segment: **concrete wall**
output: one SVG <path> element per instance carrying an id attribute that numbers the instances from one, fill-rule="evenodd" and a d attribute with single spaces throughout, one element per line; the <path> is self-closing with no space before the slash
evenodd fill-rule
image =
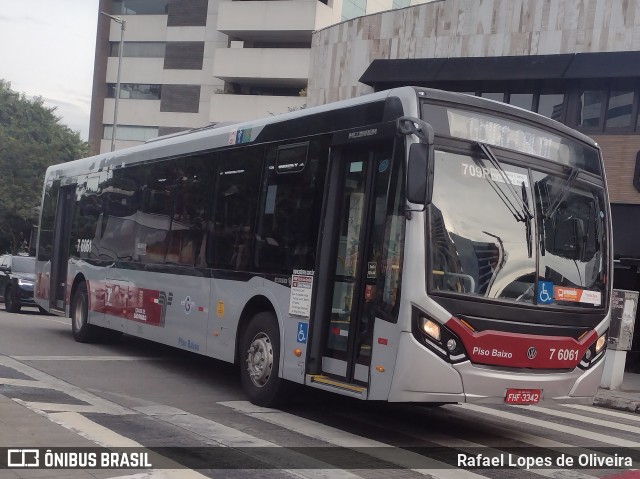
<path id="1" fill-rule="evenodd" d="M 555 54 L 563 53 L 640 50 L 640 0 L 445 0 L 353 19 L 317 32 L 313 36 L 308 96 L 310 105 L 322 104 L 371 92 L 371 88 L 357 81 L 373 59 L 432 58 Z"/>
<path id="2" fill-rule="evenodd" d="M 392 59 L 507 56 L 640 50 L 640 0 L 445 0 L 353 19 L 316 32 L 312 42 L 310 76 L 307 94 L 309 107 L 369 93 L 374 89 L 357 81 L 374 59 Z M 592 134 L 603 150 L 612 203 L 640 204 L 640 193 L 631 185 L 636 154 L 640 149 L 640 134 Z"/>

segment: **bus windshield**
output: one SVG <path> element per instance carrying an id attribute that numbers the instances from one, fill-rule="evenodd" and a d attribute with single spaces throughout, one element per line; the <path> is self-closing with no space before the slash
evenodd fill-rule
<path id="1" fill-rule="evenodd" d="M 483 158 L 436 150 L 435 154 L 433 195 L 430 210 L 431 283 L 433 292 L 453 293 L 521 303 L 592 308 L 604 308 L 605 274 L 606 260 L 604 196 L 602 188 L 571 181 L 564 177 L 528 169 L 500 161 L 496 166 Z M 527 211 L 535 212 L 535 218 L 523 213 Z"/>

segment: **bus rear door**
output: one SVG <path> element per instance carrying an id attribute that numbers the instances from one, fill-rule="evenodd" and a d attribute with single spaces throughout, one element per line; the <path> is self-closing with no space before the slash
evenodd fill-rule
<path id="1" fill-rule="evenodd" d="M 75 200 L 76 184 L 61 186 L 58 193 L 58 198 L 55 217 L 53 245 L 51 260 L 50 307 L 55 310 L 64 311 L 67 300 L 66 296 L 67 286 L 67 276 L 70 245 L 70 237 Z"/>

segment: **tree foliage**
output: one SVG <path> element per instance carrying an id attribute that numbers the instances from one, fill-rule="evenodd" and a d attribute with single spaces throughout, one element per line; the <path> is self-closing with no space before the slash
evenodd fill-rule
<path id="1" fill-rule="evenodd" d="M 33 226 L 37 224 L 44 177 L 47 167 L 53 164 L 70 161 L 89 155 L 89 145 L 81 139 L 78 133 L 61 124 L 60 119 L 54 113 L 56 108 L 46 107 L 41 97 L 30 99 L 23 94 L 12 91 L 10 82 L 0 79 L 0 253 L 10 251 L 14 253 L 28 244 Z"/>

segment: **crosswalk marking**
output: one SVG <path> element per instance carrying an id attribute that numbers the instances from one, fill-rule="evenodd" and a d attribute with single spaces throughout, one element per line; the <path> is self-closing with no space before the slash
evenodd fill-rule
<path id="1" fill-rule="evenodd" d="M 165 413 L 161 407 L 155 406 L 134 408 L 143 414 L 147 414 L 161 421 L 177 426 L 227 447 L 238 448 L 243 448 L 243 452 L 247 452 L 247 448 L 255 448 L 254 457 L 268 464 L 275 464 L 279 459 L 270 455 L 274 452 L 268 449 L 273 448 L 286 449 L 274 443 L 258 438 L 217 422 L 170 407 Z M 329 465 L 294 451 L 289 451 L 286 456 L 299 464 L 314 464 L 317 469 L 282 469 L 290 474 L 305 479 L 325 479 L 329 478 L 354 479 L 359 477 L 342 469 L 333 469 Z"/>
<path id="2" fill-rule="evenodd" d="M 0 356 L 0 363 L 30 376 L 34 380 L 5 378 L 0 378 L 0 384 L 19 387 L 33 387 L 58 390 L 90 404 L 54 404 L 31 401 L 14 400 L 59 424 L 104 447 L 145 447 L 139 443 L 93 421 L 82 414 L 97 412 L 116 415 L 140 413 L 202 437 L 204 443 L 239 449 L 249 457 L 280 468 L 283 473 L 301 479 L 359 479 L 360 477 L 346 470 L 338 469 L 302 453 L 246 433 L 239 429 L 172 407 L 147 402 L 148 406 L 129 409 L 102 398 L 10 358 Z M 460 404 L 447 407 L 434 412 L 440 421 L 449 416 L 464 420 L 472 415 L 490 425 L 499 445 L 507 438 L 533 446 L 551 449 L 568 448 L 589 453 L 589 446 L 578 447 L 541 436 L 494 424 L 497 420 L 530 425 L 580 438 L 586 438 L 611 446 L 640 448 L 640 442 L 614 436 L 617 431 L 640 435 L 640 416 L 632 414 L 579 405 L 565 405 L 558 409 L 536 406 L 515 406 L 508 411 L 478 404 Z M 416 469 L 412 467 L 426 458 L 411 451 L 278 410 L 258 407 L 246 401 L 225 401 L 216 403 L 256 421 L 261 421 L 330 445 L 350 449 L 370 449 L 365 454 L 390 464 L 438 479 L 487 479 L 474 470 L 454 469 L 448 464 L 432 460 L 435 469 Z M 409 420 L 397 428 L 393 420 L 360 410 L 356 415 L 347 415 L 353 420 L 399 434 L 476 455 L 474 449 L 483 448 L 488 454 L 499 453 L 502 448 L 475 436 L 482 444 L 436 431 L 420 429 L 420 425 Z M 116 477 L 111 479 L 201 479 L 206 477 L 189 469 L 150 470 L 143 473 Z M 595 477 L 578 470 L 550 469 L 529 469 L 526 473 L 551 478 L 591 479 Z M 310 465 L 310 469 L 282 469 L 283 457 L 292 464 Z M 580 427 L 584 423 L 609 429 L 609 433 L 591 431 Z M 560 424 L 552 418 L 566 419 L 567 424 Z M 24 361 L 46 356 L 27 356 Z M 134 360 L 139 358 L 130 357 L 122 360 Z M 331 411 L 334 416 L 341 412 Z M 521 457 L 512 453 L 512 458 Z"/>
<path id="3" fill-rule="evenodd" d="M 481 448 L 486 451 L 489 455 L 493 453 L 499 454 L 499 448 L 477 443 L 464 439 L 432 431 L 429 430 L 428 441 L 432 442 L 444 447 L 457 449 L 463 451 L 468 451 L 472 454 L 477 453 L 477 449 Z M 593 476 L 577 471 L 562 469 L 529 469 L 529 473 L 535 474 L 554 479 L 570 476 L 573 479 L 595 479 Z M 524 439 L 532 439 L 539 444 L 529 443 L 540 447 L 551 448 L 566 448 L 571 447 L 570 445 L 523 433 L 519 438 L 515 439 L 516 435 L 513 436 L 515 440 L 520 440 L 521 442 L 529 442 Z M 422 438 L 424 430 L 413 423 L 407 423 L 402 425 L 402 429 L 396 429 L 396 431 L 416 438 Z M 386 430 L 389 427 L 389 420 L 381 425 L 379 418 L 366 413 L 358 417 L 364 417 L 367 424 L 377 426 L 384 426 Z M 516 458 L 521 456 L 512 453 L 512 457 Z M 510 432 L 510 430 L 504 429 L 505 431 Z"/>
<path id="4" fill-rule="evenodd" d="M 28 383 L 24 385 L 46 389 L 53 389 L 64 393 L 70 396 L 94 407 L 96 412 L 100 412 L 108 414 L 121 415 L 131 414 L 132 411 L 117 404 L 102 398 L 85 390 L 43 372 L 9 357 L 4 356 L 0 356 L 0 365 L 6 366 L 34 379 Z M 9 382 L 19 381 L 13 380 Z"/>
<path id="5" fill-rule="evenodd" d="M 269 423 L 276 425 L 309 437 L 315 438 L 336 446 L 354 449 L 359 448 L 373 448 L 367 454 L 392 464 L 396 464 L 424 475 L 429 475 L 442 479 L 473 478 L 477 479 L 486 477 L 470 471 L 459 469 L 452 469 L 449 465 L 435 461 L 434 464 L 441 464 L 441 468 L 427 469 L 414 469 L 408 464 L 414 464 L 418 461 L 424 461 L 424 457 L 406 450 L 400 449 L 381 442 L 359 436 L 313 421 L 276 410 L 265 408 L 258 408 L 247 401 L 229 401 L 217 403 Z"/>
<path id="6" fill-rule="evenodd" d="M 64 412 L 48 413 L 38 410 L 33 410 L 52 421 L 103 447 L 112 448 L 118 448 L 133 447 L 142 448 L 144 446 L 137 442 L 119 434 L 103 426 L 96 423 L 76 412 Z M 139 477 L 147 477 L 156 479 L 208 479 L 204 475 L 189 469 L 177 469 L 164 469 L 156 474 L 153 470 Z M 21 401 L 17 401 L 28 407 L 29 405 Z M 164 459 L 169 463 L 170 459 Z"/>
<path id="7" fill-rule="evenodd" d="M 50 386 L 38 381 L 32 380 L 20 379 L 4 378 L 0 378 L 0 384 L 11 386 L 19 387 L 42 388 L 50 388 Z"/>
<path id="8" fill-rule="evenodd" d="M 626 412 L 615 411 L 611 410 L 592 406 L 580 405 L 567 404 L 563 407 L 569 408 L 591 412 L 595 413 L 599 415 L 603 415 L 633 421 L 640 422 L 640 415 L 630 412 Z"/>
<path id="9" fill-rule="evenodd" d="M 99 362 L 106 361 L 155 361 L 163 359 L 161 358 L 152 357 L 124 356 L 41 356 L 33 355 L 31 356 L 10 356 L 17 361 L 93 361 Z"/>
<path id="10" fill-rule="evenodd" d="M 437 433 L 430 433 L 429 438 L 430 441 L 442 446 L 467 451 L 471 450 L 473 455 L 473 449 L 482 448 L 489 454 L 496 453 L 500 453 L 497 449 L 462 439 Z M 570 472 L 573 479 L 594 479 L 594 476 L 589 475 L 576 471 L 571 471 L 564 469 L 529 469 L 528 472 L 538 475 L 555 479 L 564 475 Z M 512 457 L 517 460 L 520 456 L 511 452 Z"/>
<path id="11" fill-rule="evenodd" d="M 536 426 L 580 437 L 588 436 L 589 438 L 609 445 L 616 446 L 634 448 L 640 447 L 640 443 L 612 436 L 586 430 L 570 426 L 567 426 L 543 420 L 501 410 L 494 410 L 485 406 L 481 406 L 473 404 L 460 404 L 453 407 L 461 408 L 506 419 Z"/>
<path id="12" fill-rule="evenodd" d="M 633 433 L 640 435 L 640 427 L 606 421 L 591 417 L 587 417 L 576 414 L 546 408 L 537 406 L 515 406 L 518 408 L 529 408 L 530 411 L 534 411 L 546 414 L 551 416 L 574 420 L 574 421 L 585 422 L 591 424 Z"/>
<path id="13" fill-rule="evenodd" d="M 103 411 L 101 409 L 91 405 L 64 404 L 48 403 L 29 401 L 25 401 L 32 409 L 36 409 L 48 412 L 65 412 L 88 413 L 100 413 Z"/>

